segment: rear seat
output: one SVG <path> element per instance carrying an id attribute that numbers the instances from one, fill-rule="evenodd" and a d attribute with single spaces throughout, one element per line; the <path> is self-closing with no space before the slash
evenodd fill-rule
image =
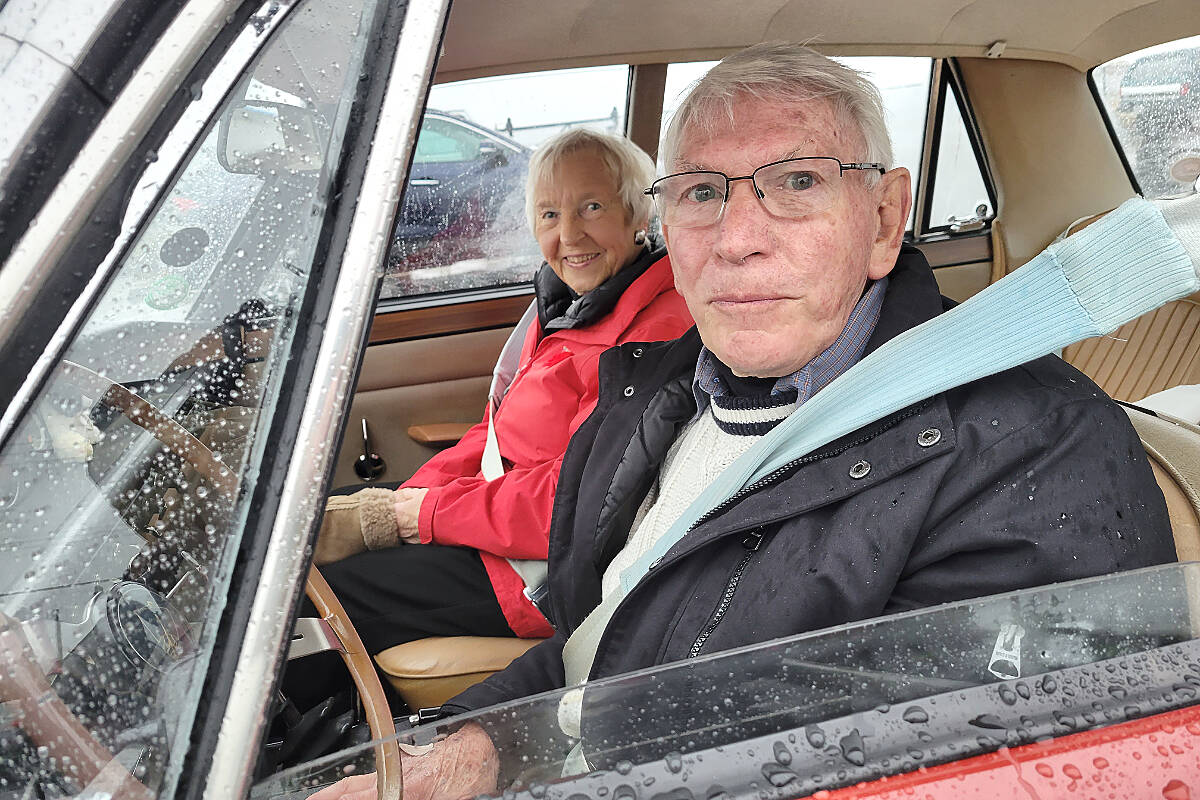
<path id="1" fill-rule="evenodd" d="M 1134 403 L 1147 396 L 1178 385 L 1200 383 L 1200 293 L 1170 303 L 1123 326 L 1111 335 L 1086 340 L 1064 349 L 1063 358 L 1095 381 L 1104 391 L 1117 400 Z"/>

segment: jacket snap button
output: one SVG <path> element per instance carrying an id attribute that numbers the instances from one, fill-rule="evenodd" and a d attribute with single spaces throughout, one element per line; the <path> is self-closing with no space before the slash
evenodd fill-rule
<path id="1" fill-rule="evenodd" d="M 853 479 L 861 479 L 866 477 L 872 469 L 870 463 L 864 460 L 860 460 L 851 466 L 849 470 L 849 476 Z"/>
<path id="2" fill-rule="evenodd" d="M 941 438 L 941 433 L 939 429 L 935 428 L 929 428 L 919 433 L 917 439 L 919 446 L 924 447 L 929 447 L 938 443 Z"/>
<path id="3" fill-rule="evenodd" d="M 635 358 L 640 358 L 643 354 L 644 350 L 640 346 L 632 351 L 632 356 Z"/>
<path id="4" fill-rule="evenodd" d="M 624 391 L 624 397 L 631 397 L 635 391 L 633 386 L 627 386 Z"/>
<path id="5" fill-rule="evenodd" d="M 659 557 L 652 561 L 649 565 L 649 569 L 654 569 L 661 565 L 663 558 Z"/>

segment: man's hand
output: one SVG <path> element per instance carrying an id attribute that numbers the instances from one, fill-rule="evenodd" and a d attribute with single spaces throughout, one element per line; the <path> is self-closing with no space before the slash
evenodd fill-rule
<path id="1" fill-rule="evenodd" d="M 421 505 L 429 489 L 423 488 L 400 488 L 394 494 L 394 505 L 396 521 L 399 527 L 399 536 L 401 541 L 410 544 L 420 544 L 418 525 L 418 519 Z"/>
<path id="2" fill-rule="evenodd" d="M 478 724 L 470 723 L 439 743 L 427 754 L 419 756 L 402 756 L 403 794 L 405 800 L 458 800 L 482 794 L 493 794 L 497 791 L 498 761 L 496 750 L 486 732 Z M 310 800 L 377 800 L 375 774 L 367 774 L 349 777 L 312 795 Z"/>

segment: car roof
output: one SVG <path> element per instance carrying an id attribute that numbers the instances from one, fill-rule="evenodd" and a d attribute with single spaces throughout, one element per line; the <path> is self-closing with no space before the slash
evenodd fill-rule
<path id="1" fill-rule="evenodd" d="M 605 0 L 561 0 L 552 4 L 539 0 L 455 0 L 436 80 L 445 81 L 539 69 L 611 63 L 654 63 L 715 59 L 748 44 L 772 40 L 808 40 L 824 52 L 863 55 L 982 56 L 999 41 L 1004 57 L 1061 62 L 1082 71 L 1134 50 L 1200 33 L 1200 18 L 1194 0 L 1061 0 L 1052 4 L 1037 0 L 911 0 L 901 3 L 866 0 L 745 0 L 698 5 L 694 0 Z"/>

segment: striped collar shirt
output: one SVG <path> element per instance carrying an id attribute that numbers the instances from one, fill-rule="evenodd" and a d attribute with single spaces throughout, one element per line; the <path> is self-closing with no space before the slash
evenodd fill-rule
<path id="1" fill-rule="evenodd" d="M 872 283 L 854 307 L 842 332 L 830 346 L 794 373 L 778 378 L 766 399 L 734 396 L 717 370 L 715 355 L 702 346 L 697 364 L 693 388 L 697 403 L 697 415 L 701 414 L 711 405 L 718 425 L 727 432 L 742 435 L 762 435 L 858 361 L 861 357 L 878 321 L 888 281 L 886 277 Z"/>

